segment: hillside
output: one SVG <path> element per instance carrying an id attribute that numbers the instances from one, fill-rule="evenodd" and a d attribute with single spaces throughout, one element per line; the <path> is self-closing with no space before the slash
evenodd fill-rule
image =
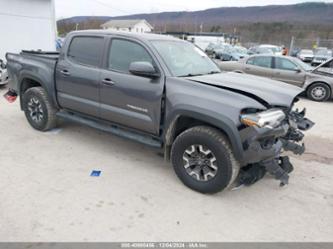
<path id="1" fill-rule="evenodd" d="M 332 32 L 333 26 L 333 3 L 316 3 L 310 2 L 301 4 L 289 5 L 277 5 L 250 7 L 225 7 L 189 12 L 167 12 L 148 14 L 140 14 L 114 17 L 102 16 L 82 16 L 65 19 L 58 21 L 58 26 L 60 33 L 65 33 L 74 28 L 76 23 L 79 23 L 79 29 L 98 28 L 103 23 L 111 19 L 145 19 L 155 27 L 155 31 L 198 31 L 200 24 L 203 24 L 203 31 L 234 32 L 235 30 L 247 39 L 256 39 L 271 29 L 280 34 L 284 32 L 297 36 L 298 32 L 302 38 L 317 36 L 324 36 L 328 38 L 333 36 Z M 253 35 L 248 32 L 252 29 Z M 283 42 L 284 38 L 280 41 Z"/>
<path id="2" fill-rule="evenodd" d="M 148 14 L 140 14 L 114 17 L 102 16 L 94 17 L 94 19 L 104 21 L 111 19 L 145 19 L 155 25 L 158 25 L 168 23 L 192 23 L 194 19 L 199 23 L 204 23 L 208 25 L 225 24 L 253 23 L 256 22 L 280 22 L 284 20 L 290 22 L 318 24 L 333 24 L 333 3 L 310 3 L 306 3 L 291 5 L 276 5 L 253 7 L 225 7 L 209 9 L 200 11 L 186 12 L 167 12 Z M 75 23 L 84 21 L 93 17 L 86 16 L 79 16 L 66 19 L 59 21 L 73 22 Z"/>

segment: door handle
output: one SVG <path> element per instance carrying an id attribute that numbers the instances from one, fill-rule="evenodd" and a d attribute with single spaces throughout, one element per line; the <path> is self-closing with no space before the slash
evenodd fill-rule
<path id="1" fill-rule="evenodd" d="M 65 76 L 70 76 L 70 72 L 68 70 L 64 69 L 65 70 L 62 70 L 59 72 Z"/>
<path id="2" fill-rule="evenodd" d="M 250 68 L 248 67 L 246 67 L 245 70 L 250 70 Z"/>
<path id="3" fill-rule="evenodd" d="M 106 79 L 102 80 L 102 83 L 107 86 L 112 86 L 116 83 L 115 82 L 108 78 L 104 78 Z"/>

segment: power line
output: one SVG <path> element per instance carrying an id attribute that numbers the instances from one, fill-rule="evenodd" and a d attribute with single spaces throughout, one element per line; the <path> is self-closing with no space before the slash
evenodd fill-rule
<path id="1" fill-rule="evenodd" d="M 128 12 L 117 8 L 114 8 L 114 7 L 110 5 L 105 3 L 98 0 L 90 0 L 92 1 L 103 6 L 110 8 L 110 9 L 125 13 L 126 14 L 127 14 L 131 15 L 132 14 Z"/>

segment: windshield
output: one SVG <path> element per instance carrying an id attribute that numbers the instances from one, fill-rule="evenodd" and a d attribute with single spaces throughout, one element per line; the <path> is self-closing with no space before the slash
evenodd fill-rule
<path id="1" fill-rule="evenodd" d="M 310 71 L 314 69 L 313 67 L 312 67 L 308 64 L 299 59 L 294 59 L 296 60 L 298 65 L 304 69 L 306 71 Z"/>
<path id="2" fill-rule="evenodd" d="M 237 53 L 243 54 L 247 54 L 247 49 L 243 47 L 241 47 L 235 46 L 234 48 Z"/>
<path id="3" fill-rule="evenodd" d="M 311 55 L 313 54 L 313 51 L 311 50 L 301 50 L 300 54 L 304 54 Z"/>
<path id="4" fill-rule="evenodd" d="M 187 42 L 179 41 L 152 41 L 153 46 L 154 46 L 162 58 L 173 75 L 178 77 L 185 76 L 191 76 L 202 75 L 221 72 L 217 65 L 201 50 L 192 44 Z"/>

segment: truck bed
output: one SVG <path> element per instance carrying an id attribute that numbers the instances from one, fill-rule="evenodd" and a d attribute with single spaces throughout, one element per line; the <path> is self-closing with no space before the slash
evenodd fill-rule
<path id="1" fill-rule="evenodd" d="M 12 79 L 9 83 L 9 88 L 18 94 L 20 94 L 20 90 L 21 78 L 29 78 L 34 80 L 43 86 L 48 92 L 50 96 L 55 96 L 54 88 L 55 84 L 54 79 L 54 74 L 57 63 L 58 62 L 59 54 L 58 52 L 38 51 L 28 51 L 24 50 L 18 54 L 14 53 L 7 53 L 6 56 L 8 68 L 8 72 L 12 74 L 8 76 Z M 38 74 L 34 73 L 38 71 Z"/>

